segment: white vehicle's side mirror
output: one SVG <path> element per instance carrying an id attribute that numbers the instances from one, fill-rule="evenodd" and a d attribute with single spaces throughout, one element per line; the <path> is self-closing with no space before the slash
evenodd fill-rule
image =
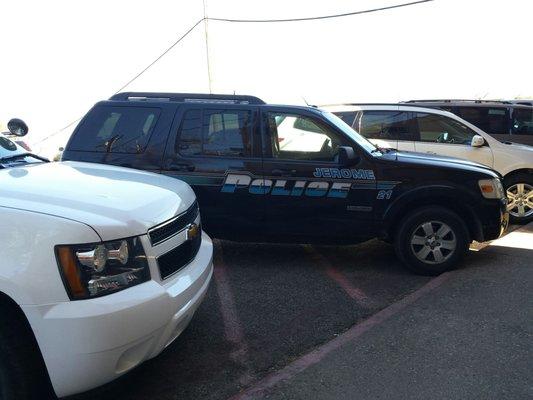
<path id="1" fill-rule="evenodd" d="M 472 147 L 480 147 L 484 145 L 485 141 L 483 137 L 479 135 L 475 135 L 472 139 L 471 144 Z"/>

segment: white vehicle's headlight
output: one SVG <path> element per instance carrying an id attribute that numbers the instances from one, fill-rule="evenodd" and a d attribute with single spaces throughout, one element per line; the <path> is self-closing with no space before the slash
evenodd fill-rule
<path id="1" fill-rule="evenodd" d="M 56 246 L 56 254 L 61 273 L 68 293 L 71 299 L 75 300 L 96 297 L 116 292 L 149 280 L 150 276 L 149 269 L 142 245 L 138 238 L 131 238 L 122 240 L 89 244 Z"/>
<path id="2" fill-rule="evenodd" d="M 495 178 L 493 179 L 479 180 L 478 183 L 482 194 L 485 198 L 494 199 L 500 199 L 505 197 L 505 192 L 503 186 L 499 178 Z"/>

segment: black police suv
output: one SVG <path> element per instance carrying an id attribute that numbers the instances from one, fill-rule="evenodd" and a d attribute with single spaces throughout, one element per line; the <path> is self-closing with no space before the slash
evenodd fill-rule
<path id="1" fill-rule="evenodd" d="M 158 93 L 121 93 L 95 105 L 77 126 L 64 150 L 63 159 L 119 165 L 166 174 L 188 182 L 196 192 L 202 212 L 204 228 L 214 237 L 233 240 L 333 244 L 350 244 L 377 237 L 393 242 L 398 255 L 405 265 L 417 273 L 435 275 L 452 268 L 466 252 L 472 240 L 484 241 L 498 238 L 507 225 L 506 201 L 499 174 L 478 164 L 451 158 L 381 149 L 376 147 L 331 113 L 310 107 L 270 105 L 253 96 Z"/>

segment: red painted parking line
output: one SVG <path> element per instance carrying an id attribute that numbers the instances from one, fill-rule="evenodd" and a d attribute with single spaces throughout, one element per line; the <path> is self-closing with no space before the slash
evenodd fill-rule
<path id="1" fill-rule="evenodd" d="M 214 275 L 218 297 L 220 302 L 220 309 L 224 326 L 225 338 L 234 345 L 234 350 L 230 355 L 231 359 L 243 366 L 244 372 L 240 379 L 241 385 L 249 384 L 253 379 L 248 367 L 248 347 L 245 338 L 240 320 L 238 316 L 234 299 L 228 277 L 227 268 L 223 258 L 223 251 L 220 242 L 216 240 L 217 246 L 214 255 Z"/>
<path id="2" fill-rule="evenodd" d="M 332 279 L 353 299 L 359 302 L 364 303 L 368 301 L 368 296 L 360 289 L 356 287 L 347 279 L 345 275 L 336 268 L 321 254 L 311 246 L 307 245 L 303 245 L 304 249 L 309 253 L 314 262 L 323 267 L 327 275 Z"/>
<path id="3" fill-rule="evenodd" d="M 449 273 L 445 273 L 433 279 L 421 288 L 363 321 L 355 325 L 347 331 L 330 341 L 294 361 L 282 369 L 270 374 L 247 389 L 230 398 L 232 400 L 248 400 L 261 398 L 274 388 L 277 385 L 292 378 L 310 367 L 318 363 L 329 354 L 346 344 L 355 340 L 373 327 L 382 323 L 416 301 L 420 298 L 438 287 L 450 277 Z"/>

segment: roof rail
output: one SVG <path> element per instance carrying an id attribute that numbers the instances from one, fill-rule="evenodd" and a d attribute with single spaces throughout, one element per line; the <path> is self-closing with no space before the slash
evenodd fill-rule
<path id="1" fill-rule="evenodd" d="M 210 94 L 188 93 L 171 93 L 149 92 L 122 92 L 112 96 L 109 100 L 134 101 L 169 101 L 178 102 L 201 103 L 230 104 L 265 104 L 265 102 L 257 97 L 245 95 Z"/>
<path id="2" fill-rule="evenodd" d="M 508 101 L 504 100 L 492 100 L 470 99 L 423 99 L 421 100 L 413 100 L 403 101 L 400 103 L 425 103 L 442 102 L 446 103 L 461 102 L 471 102 L 480 104 L 485 103 L 493 103 L 512 104 Z"/>

